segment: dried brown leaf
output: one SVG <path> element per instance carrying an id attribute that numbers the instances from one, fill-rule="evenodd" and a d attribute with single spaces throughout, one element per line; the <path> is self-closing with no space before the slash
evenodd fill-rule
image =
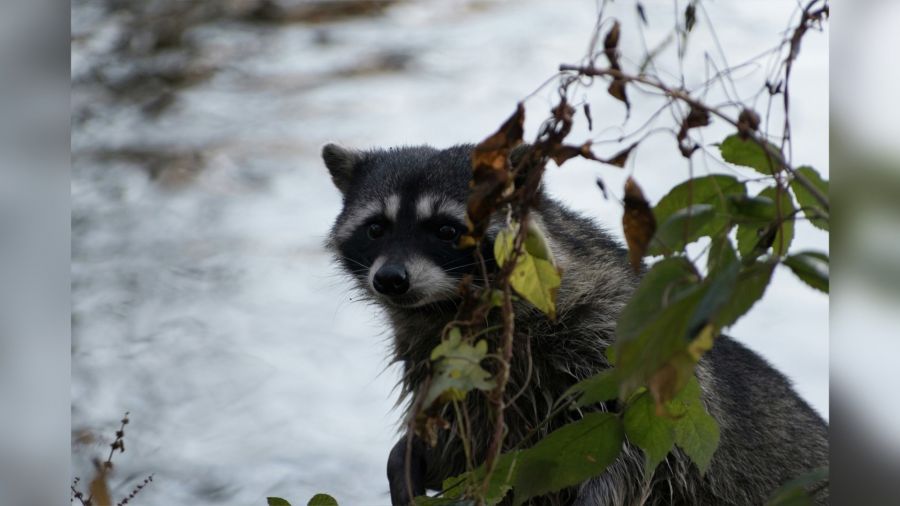
<path id="1" fill-rule="evenodd" d="M 591 143 L 588 141 L 580 146 L 566 145 L 560 145 L 553 149 L 549 156 L 555 161 L 557 165 L 561 165 L 566 161 L 572 158 L 580 156 L 590 160 L 599 160 L 590 149 Z"/>
<path id="2" fill-rule="evenodd" d="M 620 35 L 620 23 L 616 20 L 604 40 L 604 49 L 609 59 L 611 57 L 610 64 L 613 65 L 612 59 L 614 58 L 615 52 L 618 46 Z M 610 56 L 611 52 L 613 56 Z"/>
<path id="3" fill-rule="evenodd" d="M 593 121 L 590 108 L 590 104 L 586 102 L 583 106 L 583 110 L 587 120 L 588 124 L 588 130 L 591 131 L 593 130 Z"/>
<path id="4" fill-rule="evenodd" d="M 683 123 L 688 129 L 710 125 L 710 114 L 706 109 L 692 105 L 688 114 Z"/>
<path id="5" fill-rule="evenodd" d="M 748 108 L 744 108 L 739 115 L 738 120 L 738 131 L 744 139 L 749 133 L 757 131 L 761 120 L 759 114 Z"/>
<path id="6" fill-rule="evenodd" d="M 656 222 L 651 209 L 640 188 L 631 176 L 625 182 L 623 228 L 629 252 L 629 260 L 635 272 L 639 272 L 642 265 L 642 259 L 648 248 L 651 239 L 656 229 Z"/>
<path id="7" fill-rule="evenodd" d="M 415 428 L 415 433 L 427 444 L 431 447 L 436 447 L 439 435 L 441 430 L 447 430 L 451 425 L 439 415 L 429 415 L 424 412 L 420 412 L 416 415 Z"/>
<path id="8" fill-rule="evenodd" d="M 648 20 L 643 6 L 641 2 L 637 2 L 636 6 L 638 14 L 641 20 L 646 27 L 648 24 Z"/>
<path id="9" fill-rule="evenodd" d="M 698 144 L 686 142 L 689 129 L 706 126 L 710 124 L 710 114 L 708 110 L 703 108 L 692 105 L 688 114 L 682 121 L 679 132 L 677 136 L 680 151 L 685 158 L 690 158 L 693 153 L 700 148 Z"/>
<path id="10" fill-rule="evenodd" d="M 596 183 L 598 187 L 601 191 L 605 200 L 609 199 L 607 190 L 605 184 L 602 179 L 598 178 L 596 181 Z"/>
<path id="11" fill-rule="evenodd" d="M 625 165 L 630 154 L 633 150 L 639 143 L 637 141 L 626 148 L 615 154 L 611 157 L 607 159 L 600 159 L 601 162 L 619 167 L 620 168 L 624 168 Z"/>
<path id="12" fill-rule="evenodd" d="M 617 79 L 613 79 L 608 88 L 608 92 L 615 98 L 621 101 L 626 105 L 626 109 L 630 112 L 630 103 L 627 97 L 626 90 L 626 81 L 623 79 Z"/>
<path id="13" fill-rule="evenodd" d="M 696 10 L 695 5 L 692 3 L 686 7 L 685 12 L 685 27 L 687 32 L 690 32 L 696 24 Z"/>
<path id="14" fill-rule="evenodd" d="M 466 217 L 469 233 L 460 239 L 460 246 L 465 247 L 474 245 L 484 235 L 491 215 L 512 185 L 511 168 L 509 160 L 510 151 L 522 142 L 525 107 L 520 103 L 515 111 L 501 126 L 496 132 L 474 147 L 471 155 L 473 174 L 470 182 L 471 192 L 468 200 Z"/>

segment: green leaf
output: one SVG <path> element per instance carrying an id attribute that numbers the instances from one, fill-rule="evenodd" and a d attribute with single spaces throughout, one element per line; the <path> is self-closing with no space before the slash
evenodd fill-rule
<path id="1" fill-rule="evenodd" d="M 673 447 L 674 443 L 674 422 L 668 418 L 656 415 L 656 410 L 654 401 L 648 392 L 644 392 L 635 398 L 626 408 L 623 421 L 625 432 L 629 440 L 643 450 L 645 457 L 645 475 L 649 476 L 666 457 Z"/>
<path id="2" fill-rule="evenodd" d="M 775 266 L 775 262 L 755 262 L 749 266 L 743 268 L 738 276 L 736 285 L 727 302 L 720 310 L 715 320 L 717 327 L 723 329 L 735 323 L 738 319 L 749 311 L 752 307 L 764 294 L 766 289 L 770 282 Z"/>
<path id="3" fill-rule="evenodd" d="M 683 257 L 673 257 L 664 259 L 658 262 L 646 273 L 629 301 L 620 313 L 617 324 L 616 333 L 619 339 L 632 339 L 667 306 L 685 295 L 697 285 L 699 278 L 692 263 Z M 616 351 L 616 363 L 619 357 Z"/>
<path id="4" fill-rule="evenodd" d="M 307 506 L 338 506 L 338 502 L 331 496 L 327 494 L 320 493 L 315 495 L 311 498 L 307 504 Z"/>
<path id="5" fill-rule="evenodd" d="M 616 355 L 616 351 L 614 346 L 608 346 L 605 351 L 604 354 L 609 364 L 615 366 L 617 358 Z"/>
<path id="6" fill-rule="evenodd" d="M 277 497 L 267 497 L 267 506 L 292 506 L 287 500 Z"/>
<path id="7" fill-rule="evenodd" d="M 826 293 L 829 293 L 829 260 L 828 256 L 822 253 L 806 251 L 791 255 L 784 259 L 783 263 L 789 267 L 794 273 L 799 278 L 811 287 Z"/>
<path id="8" fill-rule="evenodd" d="M 732 220 L 736 223 L 759 225 L 767 224 L 775 219 L 776 213 L 775 205 L 773 200 L 767 197 L 759 196 L 745 196 L 735 196 L 729 199 L 729 209 Z"/>
<path id="9" fill-rule="evenodd" d="M 791 183 L 791 187 L 804 214 L 810 221 L 811 224 L 825 231 L 829 231 L 829 212 L 825 210 L 821 203 L 801 184 L 795 179 Z M 803 176 L 818 190 L 827 198 L 829 194 L 828 191 L 828 181 L 823 179 L 816 170 L 808 166 L 803 166 L 796 169 L 795 172 Z"/>
<path id="10" fill-rule="evenodd" d="M 464 499 L 441 497 L 420 496 L 415 498 L 413 502 L 415 506 L 476 506 L 475 500 L 469 499 Z"/>
<path id="11" fill-rule="evenodd" d="M 618 355 L 617 367 L 621 375 L 621 393 L 624 397 L 638 387 L 643 385 L 678 353 L 686 351 L 693 337 L 688 334 L 688 325 L 703 294 L 703 290 L 699 287 L 667 306 L 662 312 L 647 323 L 635 337 L 630 339 L 617 339 Z"/>
<path id="12" fill-rule="evenodd" d="M 703 326 L 685 348 L 674 352 L 649 378 L 647 382 L 648 389 L 654 401 L 657 415 L 672 415 L 672 401 L 676 396 L 696 374 L 696 366 L 703 354 L 712 348 L 715 338 L 718 334 L 714 325 L 710 323 Z"/>
<path id="13" fill-rule="evenodd" d="M 726 238 L 716 247 L 714 262 L 715 268 L 710 271 L 704 282 L 703 295 L 695 308 L 687 328 L 688 335 L 692 337 L 698 334 L 703 327 L 712 322 L 718 313 L 728 302 L 735 290 L 740 270 L 740 265 L 730 241 Z"/>
<path id="14" fill-rule="evenodd" d="M 556 318 L 556 295 L 561 282 L 560 274 L 555 265 L 552 253 L 543 234 L 537 226 L 530 224 L 526 234 L 523 250 L 519 257 L 510 277 L 510 284 L 516 292 L 552 319 Z M 502 268 L 510 258 L 514 250 L 514 243 L 518 230 L 518 224 L 512 226 L 499 232 L 494 244 L 494 255 L 497 262 Z"/>
<path id="15" fill-rule="evenodd" d="M 621 380 L 620 393 L 624 396 L 641 386 L 678 352 L 685 351 L 692 337 L 688 335 L 688 325 L 703 294 L 703 288 L 691 262 L 682 257 L 672 257 L 656 263 L 644 277 L 631 299 L 619 315 L 616 331 L 616 368 Z"/>
<path id="16" fill-rule="evenodd" d="M 796 211 L 789 193 L 785 190 L 780 191 L 775 187 L 770 187 L 763 190 L 759 195 L 762 197 L 767 197 L 773 200 L 776 204 L 776 220 L 781 221 L 780 226 L 775 227 L 777 231 L 772 246 L 775 254 L 781 256 L 785 255 L 788 251 L 794 235 L 794 217 L 791 215 Z"/>
<path id="17" fill-rule="evenodd" d="M 781 170 L 778 160 L 770 154 L 754 141 L 750 139 L 742 139 L 739 135 L 735 134 L 728 137 L 719 145 L 720 153 L 725 161 L 738 165 L 752 168 L 757 171 L 765 175 L 770 175 Z M 780 153 L 780 150 L 773 144 L 766 142 L 771 152 Z"/>
<path id="18" fill-rule="evenodd" d="M 514 495 L 514 505 L 520 505 L 529 498 L 552 492 L 578 484 L 603 472 L 620 454 L 624 439 L 623 427 L 618 417 L 609 413 L 587 413 L 583 419 L 564 426 L 548 435 L 531 448 L 522 452 L 519 461 L 519 468 L 515 478 Z"/>
<path id="19" fill-rule="evenodd" d="M 663 223 L 676 212 L 695 204 L 707 204 L 713 206 L 714 216 L 696 232 L 701 236 L 718 234 L 722 229 L 728 225 L 729 205 L 729 199 L 738 198 L 746 195 L 746 186 L 731 175 L 711 175 L 687 180 L 677 185 L 664 196 L 653 209 L 654 216 L 657 223 Z"/>
<path id="20" fill-rule="evenodd" d="M 730 239 L 726 234 L 715 238 L 711 241 L 707 261 L 707 272 L 713 272 L 719 270 L 729 265 L 737 260 L 735 251 Z"/>
<path id="21" fill-rule="evenodd" d="M 500 503 L 511 489 L 515 478 L 521 451 L 513 451 L 499 456 L 489 482 L 487 491 L 484 497 L 486 505 L 491 506 Z M 467 490 L 467 485 L 477 487 L 480 491 L 485 475 L 485 468 L 483 464 L 474 470 L 454 477 L 445 479 L 441 487 L 445 492 L 443 498 L 451 502 L 443 503 L 431 502 L 421 503 L 430 506 L 465 504 L 457 502 Z M 420 504 L 417 499 L 416 505 Z"/>
<path id="22" fill-rule="evenodd" d="M 620 314 L 617 326 L 616 355 L 621 384 L 620 394 L 626 395 L 638 387 L 651 382 L 651 389 L 662 403 L 682 386 L 702 353 L 712 345 L 712 340 L 718 333 L 717 316 L 725 310 L 736 289 L 740 270 L 740 264 L 729 242 L 716 245 L 712 261 L 718 263 L 705 280 L 700 281 L 692 264 L 684 258 L 676 257 L 658 262 L 645 276 L 632 298 Z"/>
<path id="23" fill-rule="evenodd" d="M 453 329 L 446 340 L 433 349 L 430 360 L 435 361 L 433 377 L 424 401 L 424 407 L 428 407 L 436 400 L 440 398 L 446 401 L 463 399 L 468 391 L 475 389 L 487 391 L 493 389 L 495 385 L 490 373 L 482 368 L 480 364 L 487 354 L 487 342 L 483 340 L 478 341 L 474 346 L 462 340 L 459 329 Z"/>
<path id="24" fill-rule="evenodd" d="M 619 380 L 617 375 L 615 369 L 608 369 L 583 380 L 570 387 L 563 395 L 563 397 L 576 396 L 574 405 L 578 407 L 582 407 L 618 398 L 619 388 Z"/>
<path id="25" fill-rule="evenodd" d="M 659 255 L 682 251 L 687 244 L 705 235 L 703 231 L 715 216 L 715 208 L 709 204 L 694 204 L 673 213 L 657 229 L 649 246 L 648 255 Z"/>
<path id="26" fill-rule="evenodd" d="M 814 503 L 806 490 L 811 486 L 828 479 L 829 471 L 827 467 L 813 469 L 813 470 L 787 482 L 774 492 L 771 498 L 766 504 L 768 506 L 812 506 Z"/>
<path id="27" fill-rule="evenodd" d="M 772 248 L 777 256 L 783 256 L 788 251 L 794 235 L 794 219 L 793 215 L 795 208 L 788 192 L 784 190 L 779 190 L 775 187 L 769 187 L 760 192 L 759 197 L 765 197 L 776 203 L 773 219 L 767 224 L 744 224 L 739 226 L 737 232 L 738 248 L 742 258 L 748 259 L 758 257 Z"/>
<path id="28" fill-rule="evenodd" d="M 692 378 L 672 402 L 674 404 L 683 410 L 683 414 L 675 421 L 674 428 L 675 442 L 697 466 L 701 473 L 705 473 L 718 446 L 720 435 L 718 423 L 707 412 L 700 398 L 700 388 L 696 378 Z"/>

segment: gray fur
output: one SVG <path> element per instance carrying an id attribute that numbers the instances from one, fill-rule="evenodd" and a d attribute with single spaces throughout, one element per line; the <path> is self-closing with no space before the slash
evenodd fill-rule
<path id="1" fill-rule="evenodd" d="M 807 471 L 828 464 L 827 425 L 792 389 L 790 383 L 759 356 L 728 337 L 721 336 L 697 367 L 704 403 L 721 428 L 721 443 L 705 476 L 677 449 L 650 476 L 644 477 L 641 451 L 627 443 L 620 458 L 601 475 L 575 488 L 534 500 L 530 504 L 612 505 L 762 505 L 776 487 Z M 609 367 L 604 352 L 614 339 L 616 319 L 639 281 L 629 266 L 625 251 L 596 224 L 566 209 L 561 203 L 541 194 L 532 216 L 545 231 L 564 275 L 558 297 L 558 321 L 554 324 L 528 305 L 517 304 L 514 355 L 508 393 L 522 392 L 508 408 L 506 446 L 513 445 L 550 412 L 552 404 L 574 383 Z M 327 147 L 323 153 L 337 185 L 345 195 L 345 207 L 337 220 L 329 246 L 341 256 L 340 226 L 357 211 L 394 194 L 414 206 L 422 194 L 463 204 L 468 193 L 470 146 L 458 146 L 441 151 L 426 146 L 357 153 L 350 169 L 335 163 L 335 151 Z M 393 358 L 405 368 L 400 390 L 406 400 L 427 375 L 430 351 L 439 341 L 440 330 L 454 314 L 456 301 L 452 299 L 413 308 L 383 304 L 393 330 Z M 456 439 L 452 413 L 447 414 L 452 430 L 444 431 L 436 448 L 415 454 L 427 463 L 423 478 L 428 488 L 437 489 L 444 478 L 464 471 L 462 448 Z M 483 398 L 471 394 L 467 399 L 478 457 L 484 454 L 491 431 L 490 416 Z M 571 410 L 551 421 L 544 434 L 582 416 Z M 816 497 L 817 504 L 827 504 L 827 488 Z M 403 454 L 395 449 L 391 456 L 393 464 Z"/>

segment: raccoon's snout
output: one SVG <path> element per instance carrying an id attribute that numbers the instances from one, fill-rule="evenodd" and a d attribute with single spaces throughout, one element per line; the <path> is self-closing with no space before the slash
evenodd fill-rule
<path id="1" fill-rule="evenodd" d="M 390 296 L 397 296 L 405 294 L 409 289 L 410 285 L 408 273 L 403 266 L 395 264 L 387 264 L 378 269 L 373 278 L 373 286 L 379 293 Z"/>

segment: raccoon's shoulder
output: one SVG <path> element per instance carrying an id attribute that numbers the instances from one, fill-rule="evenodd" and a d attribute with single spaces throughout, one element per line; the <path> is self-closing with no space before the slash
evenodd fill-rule
<path id="1" fill-rule="evenodd" d="M 628 263 L 627 250 L 601 226 L 591 219 L 573 211 L 554 198 L 545 195 L 541 195 L 535 209 L 545 232 L 554 243 L 566 253 L 573 255 L 580 259 L 593 259 L 614 265 L 618 267 L 626 267 Z"/>
<path id="2" fill-rule="evenodd" d="M 571 210 L 558 201 L 546 195 L 541 195 L 534 210 L 563 274 L 558 303 L 562 306 L 576 305 L 587 302 L 591 304 L 613 304 L 607 310 L 612 311 L 617 310 L 631 294 L 639 279 L 628 262 L 627 250 L 603 228 L 592 220 Z"/>

